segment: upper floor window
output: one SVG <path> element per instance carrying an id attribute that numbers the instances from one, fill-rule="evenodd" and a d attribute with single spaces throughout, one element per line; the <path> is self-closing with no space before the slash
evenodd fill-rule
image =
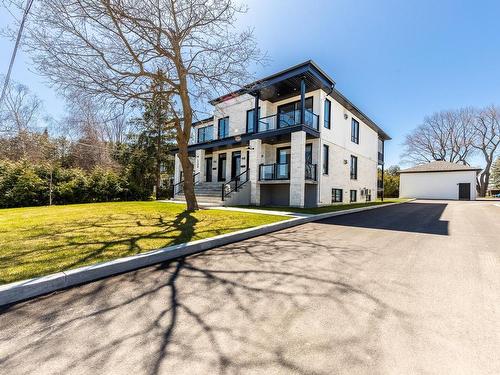
<path id="1" fill-rule="evenodd" d="M 209 126 L 198 128 L 197 138 L 197 142 L 200 143 L 209 141 L 213 140 L 213 126 L 211 125 Z"/>
<path id="2" fill-rule="evenodd" d="M 219 139 L 227 137 L 229 134 L 229 117 L 225 117 L 218 120 L 218 137 Z"/>
<path id="3" fill-rule="evenodd" d="M 351 128 L 351 141 L 357 144 L 359 144 L 359 122 L 353 118 L 352 117 Z"/>
<path id="4" fill-rule="evenodd" d="M 358 158 L 355 156 L 351 155 L 350 172 L 350 178 L 353 179 L 357 179 L 358 163 Z"/>
<path id="5" fill-rule="evenodd" d="M 330 100 L 326 99 L 325 98 L 324 113 L 324 127 L 328 129 L 332 128 L 331 127 L 331 104 Z"/>
<path id="6" fill-rule="evenodd" d="M 324 174 L 328 174 L 329 170 L 329 146 L 327 145 L 323 145 L 323 154 L 322 173 Z"/>
<path id="7" fill-rule="evenodd" d="M 246 114 L 246 132 L 248 133 L 252 133 L 258 131 L 258 129 L 255 129 L 255 122 L 254 113 L 254 109 L 250 109 L 252 110 L 248 110 Z M 260 117 L 260 108 L 259 106 L 258 113 L 259 119 Z"/>

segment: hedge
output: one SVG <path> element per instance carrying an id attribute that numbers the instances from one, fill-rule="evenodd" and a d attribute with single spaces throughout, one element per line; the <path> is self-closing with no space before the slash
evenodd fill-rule
<path id="1" fill-rule="evenodd" d="M 104 202 L 120 200 L 141 200 L 149 198 L 150 193 L 130 186 L 126 171 L 119 174 L 112 171 L 97 168 L 90 172 L 75 168 L 68 169 L 46 165 L 34 165 L 26 161 L 13 162 L 0 160 L 0 208 L 49 205 L 50 177 L 52 170 L 52 204 L 63 204 L 97 202 Z"/>

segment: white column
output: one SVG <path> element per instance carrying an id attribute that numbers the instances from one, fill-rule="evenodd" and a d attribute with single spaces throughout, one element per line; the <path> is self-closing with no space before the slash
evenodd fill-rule
<path id="1" fill-rule="evenodd" d="M 260 139 L 252 139 L 249 144 L 250 148 L 248 166 L 250 169 L 251 201 L 250 199 L 252 205 L 260 205 L 260 186 L 258 182 L 259 174 L 259 166 L 261 162 L 262 143 Z"/>
<path id="2" fill-rule="evenodd" d="M 229 182 L 231 179 L 232 158 L 232 150 L 230 150 L 226 152 L 226 182 Z"/>
<path id="3" fill-rule="evenodd" d="M 290 206 L 295 207 L 304 207 L 305 199 L 305 153 L 306 133 L 302 131 L 291 133 L 291 154 L 290 177 Z"/>
<path id="4" fill-rule="evenodd" d="M 175 154 L 174 163 L 174 184 L 176 184 L 180 182 L 180 176 L 182 169 L 179 157 L 178 158 L 178 154 Z"/>
<path id="5" fill-rule="evenodd" d="M 205 150 L 201 149 L 195 151 L 196 152 L 195 173 L 199 173 L 200 174 L 196 177 L 196 181 L 205 182 Z"/>

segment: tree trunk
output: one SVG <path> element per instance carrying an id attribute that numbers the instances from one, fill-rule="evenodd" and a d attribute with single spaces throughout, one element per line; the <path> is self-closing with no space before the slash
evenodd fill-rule
<path id="1" fill-rule="evenodd" d="M 490 175 L 489 171 L 490 165 L 487 165 L 487 166 L 484 171 L 480 174 L 479 183 L 479 189 L 478 193 L 480 197 L 485 197 L 488 189 L 488 187 Z"/>
<path id="2" fill-rule="evenodd" d="M 198 209 L 198 205 L 194 190 L 194 181 L 193 172 L 194 170 L 193 165 L 189 159 L 187 148 L 187 143 L 181 145 L 179 142 L 179 152 L 178 154 L 184 175 L 183 190 L 186 201 L 188 211 L 193 211 Z"/>
<path id="3" fill-rule="evenodd" d="M 157 122 L 158 129 L 157 136 L 157 145 L 156 166 L 156 197 L 155 197 L 158 201 L 158 195 L 160 190 L 161 180 L 161 123 L 158 119 Z"/>

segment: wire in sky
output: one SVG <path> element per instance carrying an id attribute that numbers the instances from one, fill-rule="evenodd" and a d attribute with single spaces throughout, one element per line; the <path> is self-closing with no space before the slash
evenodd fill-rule
<path id="1" fill-rule="evenodd" d="M 0 109 L 1 109 L 7 90 L 8 85 L 9 83 L 12 70 L 15 59 L 22 35 L 22 34 L 26 20 L 34 0 L 28 0 L 26 6 L 21 22 L 13 52 L 11 57 L 7 73 L 5 77 L 4 84 L 0 98 Z"/>

